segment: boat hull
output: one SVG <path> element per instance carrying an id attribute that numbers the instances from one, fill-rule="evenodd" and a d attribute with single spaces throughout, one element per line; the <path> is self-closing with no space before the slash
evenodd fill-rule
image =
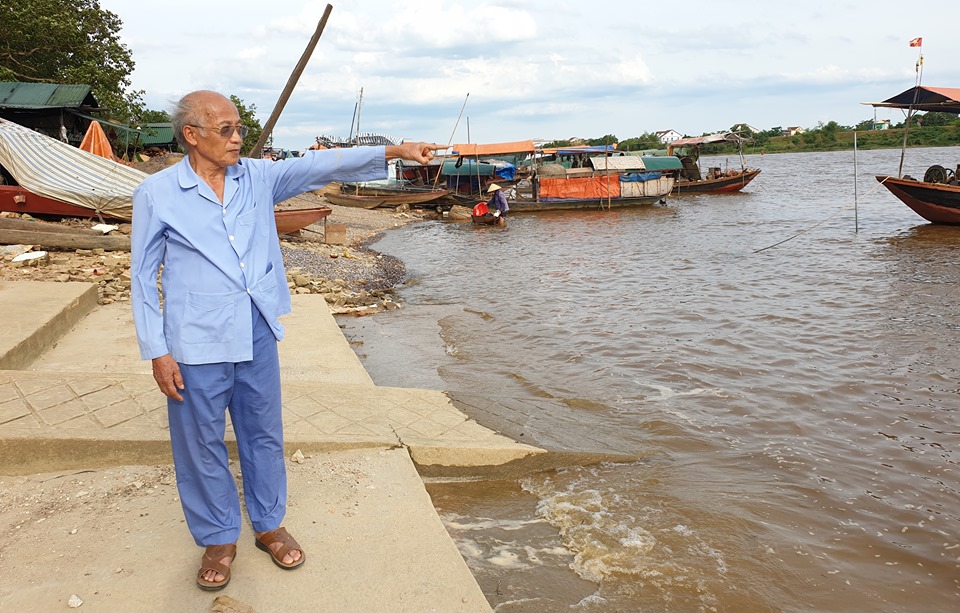
<path id="1" fill-rule="evenodd" d="M 435 201 L 448 194 L 448 190 L 412 191 L 403 192 L 366 194 L 346 193 L 334 194 L 328 193 L 323 196 L 330 202 L 337 205 L 358 207 L 362 208 L 395 207 L 403 205 L 420 205 Z"/>
<path id="2" fill-rule="evenodd" d="M 280 235 L 295 232 L 302 229 L 327 217 L 332 211 L 330 207 L 323 206 L 303 209 L 291 209 L 275 210 L 275 216 L 277 231 Z"/>
<path id="3" fill-rule="evenodd" d="M 20 186 L 12 185 L 0 185 L 0 211 L 31 214 L 52 215 L 66 217 L 75 217 L 92 218 L 97 216 L 97 211 L 87 208 L 37 194 L 24 189 Z M 101 213 L 101 217 L 105 220 L 116 221 L 131 221 L 128 219 L 115 217 L 105 213 Z"/>
<path id="4" fill-rule="evenodd" d="M 665 196 L 646 196 L 644 197 L 599 199 L 595 198 L 585 199 L 567 199 L 532 201 L 514 200 L 508 201 L 510 213 L 581 210 L 601 210 L 641 206 L 646 206 L 663 203 Z"/>
<path id="5" fill-rule="evenodd" d="M 732 176 L 727 176 L 711 179 L 704 179 L 692 181 L 678 181 L 673 188 L 673 193 L 677 194 L 694 193 L 730 193 L 740 191 L 760 173 L 760 169 L 748 169 L 743 172 Z"/>
<path id="6" fill-rule="evenodd" d="M 875 178 L 896 197 L 919 215 L 931 223 L 949 225 L 960 225 L 960 186 L 938 183 L 930 183 L 909 179 L 879 175 Z"/>
<path id="7" fill-rule="evenodd" d="M 64 217 L 93 218 L 98 214 L 94 210 L 39 195 L 24 189 L 20 186 L 0 185 L 0 211 Z M 289 209 L 274 211 L 278 233 L 290 233 L 301 229 L 324 218 L 333 210 L 326 206 L 303 209 Z M 130 222 L 130 219 L 102 215 L 104 220 Z"/>

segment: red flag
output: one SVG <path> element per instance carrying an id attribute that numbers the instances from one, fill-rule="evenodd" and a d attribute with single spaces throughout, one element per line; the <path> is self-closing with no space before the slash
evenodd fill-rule
<path id="1" fill-rule="evenodd" d="M 922 47 L 922 37 L 918 37 L 913 39 L 909 41 L 909 46 L 912 47 Z"/>

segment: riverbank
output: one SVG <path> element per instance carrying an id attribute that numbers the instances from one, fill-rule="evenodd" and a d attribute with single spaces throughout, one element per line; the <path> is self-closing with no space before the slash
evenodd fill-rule
<path id="1" fill-rule="evenodd" d="M 318 222 L 293 235 L 282 235 L 280 241 L 289 283 L 294 294 L 322 294 L 335 314 L 367 314 L 398 307 L 392 290 L 403 278 L 406 270 L 399 259 L 379 254 L 368 247 L 386 230 L 402 226 L 432 214 L 415 210 L 367 209 L 339 206 L 328 203 L 320 193 L 307 193 L 282 203 L 280 208 L 304 208 L 325 205 L 333 210 L 326 220 L 326 224 L 343 224 L 346 228 L 346 243 L 342 245 L 324 243 L 324 221 Z M 41 246 L 13 245 L 0 247 L 0 281 L 90 282 L 98 285 L 98 302 L 102 305 L 129 301 L 130 279 L 130 252 L 93 249 L 49 251 L 46 257 L 26 262 L 13 262 L 19 253 L 41 250 Z M 65 218 L 59 221 L 34 220 L 43 224 L 52 223 L 77 228 L 91 228 L 97 221 Z M 119 224 L 114 233 L 130 235 L 130 224 Z M 30 215 L 6 214 L 2 215 L 33 219 Z"/>

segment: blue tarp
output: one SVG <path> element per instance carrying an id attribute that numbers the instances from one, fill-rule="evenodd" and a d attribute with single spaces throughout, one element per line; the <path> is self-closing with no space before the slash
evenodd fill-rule
<path id="1" fill-rule="evenodd" d="M 620 175 L 620 182 L 642 182 L 659 179 L 663 175 L 659 172 L 646 172 L 644 173 L 629 173 Z"/>

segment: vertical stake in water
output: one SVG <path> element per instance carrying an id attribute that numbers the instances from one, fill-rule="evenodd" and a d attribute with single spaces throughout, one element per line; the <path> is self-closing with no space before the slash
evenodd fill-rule
<path id="1" fill-rule="evenodd" d="M 854 200 L 855 222 L 855 233 L 858 233 L 858 175 L 857 152 L 857 132 L 854 131 Z"/>

